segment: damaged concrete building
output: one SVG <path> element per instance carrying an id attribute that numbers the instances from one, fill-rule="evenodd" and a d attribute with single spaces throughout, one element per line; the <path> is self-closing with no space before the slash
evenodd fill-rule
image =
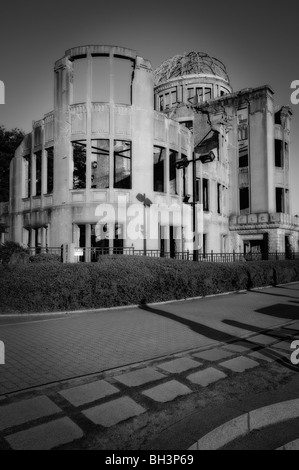
<path id="1" fill-rule="evenodd" d="M 137 55 L 136 51 L 114 46 L 79 46 L 66 51 L 65 56 L 56 62 L 54 70 L 54 110 L 33 123 L 32 132 L 25 136 L 11 163 L 9 204 L 2 204 L 1 222 L 8 227 L 5 237 L 37 250 L 72 245 L 85 250 L 82 260 L 91 261 L 94 248 L 127 253 L 141 253 L 180 257 L 195 248 L 202 257 L 214 254 L 257 252 L 265 255 L 273 253 L 294 253 L 299 251 L 299 218 L 293 215 L 290 205 L 290 127 L 292 112 L 286 105 L 280 108 L 274 105 L 274 92 L 269 85 L 233 92 L 225 66 L 222 62 L 203 53 L 191 52 L 168 59 L 153 72 L 150 62 Z M 159 214 L 149 235 L 148 225 L 153 223 L 150 219 L 141 220 L 139 238 L 128 233 L 128 216 L 134 219 L 136 204 L 141 206 L 144 214 L 153 206 Z M 184 235 L 185 225 L 184 217 L 170 216 L 167 208 L 174 207 L 192 217 L 196 211 L 196 246 L 192 248 Z M 108 217 L 111 206 L 116 217 Z M 107 218 L 99 217 L 102 208 Z M 124 210 L 119 210 L 120 199 Z"/>

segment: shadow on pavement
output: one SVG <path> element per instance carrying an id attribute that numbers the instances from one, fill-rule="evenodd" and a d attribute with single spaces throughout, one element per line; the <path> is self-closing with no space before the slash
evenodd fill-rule
<path id="1" fill-rule="evenodd" d="M 142 304 L 138 307 L 143 310 L 169 319 L 189 327 L 193 331 L 210 339 L 221 342 L 230 342 L 228 343 L 237 342 L 245 346 L 246 344 L 249 348 L 262 349 L 261 344 L 254 343 L 249 340 L 243 339 L 215 329 L 184 318 L 182 318 L 172 313 L 161 310 L 151 307 L 146 304 Z M 298 367 L 293 365 L 288 358 L 285 358 L 278 352 L 264 348 L 262 353 L 274 359 L 280 364 L 292 370 L 298 371 Z M 231 322 L 228 320 L 224 320 L 223 323 L 230 323 L 234 326 L 242 325 L 242 328 L 258 332 L 262 331 L 261 329 L 237 322 Z M 282 306 L 278 304 L 279 309 Z M 297 308 L 294 309 L 298 312 Z M 284 304 L 283 307 L 287 307 Z M 269 307 L 270 310 L 273 307 Z M 265 308 L 260 310 L 266 310 Z"/>
<path id="2" fill-rule="evenodd" d="M 272 296 L 285 297 L 290 298 L 294 298 L 294 296 L 293 295 L 279 294 L 274 293 L 270 293 L 266 291 L 252 289 L 249 289 L 248 292 L 258 294 L 268 295 Z"/>
<path id="3" fill-rule="evenodd" d="M 295 320 L 299 319 L 299 307 L 291 305 L 285 304 L 276 304 L 274 305 L 273 305 L 256 310 L 255 311 L 262 314 L 290 320 Z"/>
<path id="4" fill-rule="evenodd" d="M 181 317 L 169 312 L 151 307 L 146 304 L 141 304 L 143 305 L 139 305 L 139 308 L 146 311 L 169 319 L 189 327 L 192 331 L 213 340 L 221 342 L 225 342 L 240 341 L 240 338 L 218 330 L 187 319 Z"/>
<path id="5" fill-rule="evenodd" d="M 233 320 L 227 319 L 229 320 L 223 320 L 223 323 L 228 325 L 231 326 L 242 329 L 245 329 L 254 333 L 260 334 L 261 332 L 261 328 L 257 327 L 256 326 L 244 323 Z M 268 336 L 280 339 L 288 338 L 289 336 L 288 332 L 284 332 L 279 329 L 280 330 L 272 330 L 265 332 L 261 333 L 265 336 Z"/>

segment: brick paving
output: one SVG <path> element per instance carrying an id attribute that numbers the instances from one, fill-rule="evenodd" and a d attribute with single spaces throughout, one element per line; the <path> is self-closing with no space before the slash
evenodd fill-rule
<path id="1" fill-rule="evenodd" d="M 147 312 L 142 309 L 90 313 L 40 321 L 16 322 L 0 325 L 0 337 L 6 344 L 7 361 L 0 370 L 0 448 L 25 449 L 51 449 L 71 444 L 80 449 L 91 429 L 105 429 L 136 419 L 156 406 L 182 400 L 204 387 L 213 387 L 221 380 L 229 380 L 232 375 L 239 374 L 256 367 L 270 367 L 267 363 L 289 358 L 291 341 L 298 333 L 299 321 L 251 312 L 244 316 L 246 309 L 241 300 L 254 304 L 251 293 L 249 297 L 236 295 L 195 301 L 161 305 Z M 9 392 L 43 384 L 81 376 L 84 378 L 61 383 L 61 388 L 53 391 L 42 388 L 36 391 L 34 398 L 11 396 Z M 264 302 L 271 300 L 271 289 L 267 289 L 267 293 L 256 294 L 256 309 L 265 308 Z M 248 348 L 240 340 L 246 326 L 250 342 Z M 214 321 L 207 321 L 206 312 L 214 308 Z M 233 308 L 239 307 L 238 314 L 229 313 L 229 305 Z M 149 361 L 133 370 L 132 365 L 143 361 Z M 170 312 L 174 312 L 178 320 L 165 316 Z M 267 334 L 257 333 L 267 328 Z M 116 366 L 123 369 L 113 371 Z M 298 296 L 299 290 L 292 289 Z M 95 374 L 94 379 L 87 374 Z"/>

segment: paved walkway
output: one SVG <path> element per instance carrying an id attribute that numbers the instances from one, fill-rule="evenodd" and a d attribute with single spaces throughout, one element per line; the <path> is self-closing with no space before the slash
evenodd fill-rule
<path id="1" fill-rule="evenodd" d="M 290 343 L 299 337 L 299 283 L 286 286 L 196 300 L 116 310 L 75 314 L 45 318 L 0 318 L 0 340 L 4 341 L 6 350 L 6 365 L 0 365 L 0 448 L 40 448 L 47 449 L 70 445 L 76 448 L 95 447 L 106 448 L 104 431 L 128 420 L 135 419 L 154 410 L 164 409 L 168 404 L 191 396 L 224 380 L 278 362 L 290 368 Z M 192 435 L 185 433 L 184 447 L 192 444 Z M 39 392 L 32 395 L 31 387 L 42 386 Z M 43 386 L 50 383 L 56 384 L 51 389 Z M 102 437 L 99 442 L 94 436 L 99 433 Z M 82 378 L 76 381 L 66 382 L 76 377 Z M 22 390 L 23 394 L 13 394 Z"/>

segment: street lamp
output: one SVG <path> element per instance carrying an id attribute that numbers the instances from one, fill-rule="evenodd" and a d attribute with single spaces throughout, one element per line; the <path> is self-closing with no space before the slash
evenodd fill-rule
<path id="1" fill-rule="evenodd" d="M 191 162 L 193 166 L 193 202 L 189 202 L 190 196 L 184 197 L 183 202 L 192 206 L 193 224 L 193 228 L 194 238 L 193 243 L 197 242 L 196 241 L 196 233 L 197 229 L 196 224 L 196 205 L 197 203 L 195 199 L 196 197 L 196 162 L 200 160 L 203 164 L 213 162 L 216 157 L 212 150 L 201 154 L 196 158 L 196 154 L 193 150 L 192 160 L 188 160 L 187 156 L 176 161 L 176 169 L 182 169 L 187 167 Z M 201 140 L 197 145 L 198 148 L 202 142 L 203 142 L 212 131 L 219 133 L 219 131 L 215 129 L 211 128 L 209 131 Z M 198 261 L 198 246 L 193 247 L 193 261 Z"/>
<path id="2" fill-rule="evenodd" d="M 136 197 L 136 198 L 139 202 L 143 203 L 144 209 L 144 238 L 143 242 L 144 252 L 144 256 L 146 256 L 146 232 L 147 228 L 146 227 L 146 207 L 150 207 L 152 205 L 152 201 L 151 200 L 147 198 L 145 194 L 138 193 Z"/>

